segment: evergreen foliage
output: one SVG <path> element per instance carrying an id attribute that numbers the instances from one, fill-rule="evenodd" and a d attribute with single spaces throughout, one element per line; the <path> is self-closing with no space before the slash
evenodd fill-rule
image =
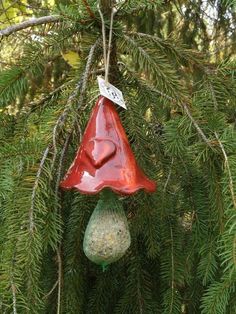
<path id="1" fill-rule="evenodd" d="M 122 197 L 131 232 L 132 246 L 120 261 L 110 265 L 105 272 L 86 258 L 82 249 L 84 231 L 99 197 L 82 195 L 75 191 L 64 192 L 59 189 L 58 184 L 71 163 L 98 94 L 96 76 L 104 73 L 100 16 L 97 9 L 97 1 L 40 1 L 33 0 L 1 4 L 0 21 L 4 29 L 12 20 L 15 24 L 28 16 L 59 15 L 58 22 L 28 28 L 1 39 L 0 60 L 0 313 L 101 314 L 110 313 L 141 314 L 236 314 L 236 110 L 235 33 L 235 0 L 205 1 L 153 1 L 139 0 L 117 1 L 118 12 L 115 16 L 111 57 L 110 80 L 123 91 L 128 111 L 118 110 L 137 160 L 144 172 L 158 183 L 157 192 L 151 195 L 141 192 L 131 197 Z M 71 51 L 76 52 L 79 64 L 71 66 L 62 55 Z M 217 13 L 217 18 L 207 16 L 212 5 Z M 109 15 L 106 11 L 106 28 L 109 28 Z M 102 9 L 106 10 L 107 0 L 102 0 Z"/>

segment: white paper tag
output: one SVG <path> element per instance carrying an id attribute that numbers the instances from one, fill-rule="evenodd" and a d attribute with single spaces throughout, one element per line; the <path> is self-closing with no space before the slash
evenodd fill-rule
<path id="1" fill-rule="evenodd" d="M 106 84 L 104 79 L 101 77 L 97 77 L 100 93 L 103 97 L 104 96 L 112 101 L 118 105 L 125 109 L 127 109 L 126 105 L 124 101 L 123 95 L 121 91 L 111 84 L 109 83 Z"/>

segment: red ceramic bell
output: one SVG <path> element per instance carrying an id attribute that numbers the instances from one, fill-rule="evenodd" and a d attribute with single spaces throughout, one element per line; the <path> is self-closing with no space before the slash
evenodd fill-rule
<path id="1" fill-rule="evenodd" d="M 133 153 L 131 149 L 126 135 L 113 103 L 107 98 L 100 96 L 94 108 L 83 137 L 81 144 L 74 161 L 68 171 L 60 185 L 61 188 L 68 189 L 74 188 L 85 194 L 96 194 L 105 188 L 109 188 L 118 193 L 126 195 L 134 193 L 140 189 L 144 189 L 148 192 L 154 192 L 156 188 L 156 184 L 147 178 L 137 164 Z"/>

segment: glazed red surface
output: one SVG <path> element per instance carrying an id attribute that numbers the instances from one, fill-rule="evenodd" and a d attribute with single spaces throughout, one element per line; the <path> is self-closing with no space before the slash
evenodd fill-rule
<path id="1" fill-rule="evenodd" d="M 96 194 L 104 188 L 110 187 L 115 192 L 122 194 L 131 194 L 140 189 L 144 189 L 148 192 L 154 192 L 156 188 L 156 184 L 147 178 L 137 164 L 133 153 L 131 149 L 126 135 L 113 103 L 105 97 L 100 96 L 93 110 L 87 126 L 79 149 L 73 162 L 59 186 L 64 189 L 69 189 L 74 188 L 85 194 Z"/>

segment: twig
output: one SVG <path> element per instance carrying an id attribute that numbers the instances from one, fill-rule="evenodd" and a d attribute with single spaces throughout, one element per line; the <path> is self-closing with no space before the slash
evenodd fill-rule
<path id="1" fill-rule="evenodd" d="M 12 291 L 13 305 L 13 314 L 17 314 L 16 299 L 16 289 L 15 285 L 13 281 L 13 278 L 11 278 L 11 287 Z"/>
<path id="2" fill-rule="evenodd" d="M 46 299 L 50 296 L 57 286 L 58 284 L 58 280 L 57 280 L 51 289 L 43 298 Z"/>
<path id="3" fill-rule="evenodd" d="M 174 265 L 175 267 L 174 262 L 174 246 L 173 241 L 174 241 L 173 237 L 173 233 L 171 223 L 170 224 L 171 241 L 171 298 L 170 309 L 169 313 L 171 314 L 173 309 L 174 295 L 174 282 L 175 270 Z"/>
<path id="4" fill-rule="evenodd" d="M 100 44 L 100 39 L 97 39 L 97 40 L 93 46 L 91 47 L 88 58 L 83 76 L 77 84 L 73 92 L 68 99 L 66 106 L 63 112 L 58 119 L 54 127 L 53 132 L 53 147 L 54 151 L 53 155 L 52 164 L 51 168 L 53 168 L 56 159 L 57 151 L 56 143 L 57 131 L 59 127 L 61 128 L 64 124 L 67 117 L 72 104 L 74 100 L 79 92 L 80 91 L 79 101 L 78 102 L 78 108 L 80 107 L 83 101 L 84 95 L 86 88 L 88 79 L 90 74 L 91 68 L 92 63 L 95 51 L 98 46 L 99 42 Z"/>
<path id="5" fill-rule="evenodd" d="M 228 160 L 228 157 L 224 148 L 223 144 L 220 140 L 219 136 L 218 136 L 217 132 L 214 132 L 215 135 L 219 144 L 224 157 L 225 163 L 226 168 L 228 173 L 229 179 L 229 185 L 231 196 L 233 203 L 233 204 L 236 210 L 236 198 L 234 192 L 234 188 L 233 179 L 231 171 Z"/>
<path id="6" fill-rule="evenodd" d="M 26 21 L 22 22 L 18 24 L 15 24 L 4 29 L 0 30 L 0 36 L 2 36 L 2 37 L 11 35 L 11 34 L 27 28 L 39 25 L 50 23 L 58 22 L 61 18 L 60 16 L 52 15 L 50 16 L 45 16 L 37 18 L 32 18 Z"/>
<path id="7" fill-rule="evenodd" d="M 58 265 L 58 292 L 57 309 L 57 314 L 60 314 L 61 310 L 60 312 L 61 304 L 61 293 L 62 277 L 62 264 L 60 248 L 59 247 L 57 251 Z"/>
<path id="8" fill-rule="evenodd" d="M 212 147 L 210 141 L 209 141 L 204 133 L 196 121 L 191 114 L 191 112 L 189 110 L 187 105 L 185 104 L 181 104 L 180 106 L 182 107 L 193 124 L 199 134 L 204 142 L 210 147 Z M 177 104 L 177 101 L 175 99 L 168 95 L 154 88 L 153 91 L 154 91 L 161 95 L 161 96 L 166 98 Z"/>
<path id="9" fill-rule="evenodd" d="M 17 314 L 17 299 L 16 295 L 17 291 L 16 286 L 14 282 L 14 272 L 16 257 L 16 246 L 14 246 L 12 258 L 12 266 L 10 280 L 11 287 L 12 293 L 12 300 L 13 310 L 13 314 Z"/>
<path id="10" fill-rule="evenodd" d="M 214 89 L 213 88 L 212 84 L 209 80 L 208 83 L 208 84 L 210 88 L 213 100 L 214 106 L 214 110 L 217 110 L 218 109 L 218 105 Z"/>
<path id="11" fill-rule="evenodd" d="M 205 143 L 209 146 L 212 147 L 209 141 L 205 135 L 202 130 L 199 126 L 196 121 L 191 114 L 189 110 L 187 105 L 186 104 L 182 104 L 182 106 L 189 118 L 195 127 L 197 131 L 202 138 Z"/>
<path id="12" fill-rule="evenodd" d="M 34 211 L 34 207 L 36 195 L 36 191 L 38 187 L 39 181 L 43 168 L 45 162 L 48 155 L 50 146 L 48 146 L 45 150 L 42 158 L 37 172 L 36 177 L 33 188 L 33 190 L 31 198 L 31 206 L 29 210 L 29 229 L 31 233 L 33 232 L 34 228 L 34 215 L 33 217 Z"/>
<path id="13" fill-rule="evenodd" d="M 165 192 L 170 179 L 172 172 L 172 168 L 174 160 L 173 157 L 171 161 L 170 170 L 168 176 L 163 189 L 163 192 Z"/>
<path id="14" fill-rule="evenodd" d="M 70 110 L 72 101 L 76 96 L 72 96 L 75 94 L 75 90 L 77 96 L 77 93 L 81 87 L 81 79 L 76 86 L 76 87 L 74 91 L 70 96 L 67 102 L 67 104 L 63 112 L 59 117 L 53 129 L 52 139 L 53 149 L 53 155 L 51 167 L 51 171 L 54 167 L 54 166 L 56 159 L 57 153 L 56 140 L 57 136 L 58 128 L 61 128 L 64 124 L 66 120 Z"/>
<path id="15" fill-rule="evenodd" d="M 137 293 L 138 297 L 139 309 L 139 314 L 143 314 L 144 313 L 143 310 L 144 307 L 142 295 L 140 289 L 140 281 L 138 277 L 137 280 L 138 278 Z"/>
<path id="16" fill-rule="evenodd" d="M 57 250 L 58 266 L 58 279 L 54 286 L 50 292 L 51 293 L 56 287 L 58 285 L 57 304 L 57 314 L 60 314 L 61 303 L 61 299 L 62 279 L 62 268 L 61 251 L 61 247 L 60 244 Z M 69 143 L 73 130 L 73 128 L 69 134 L 68 134 L 63 148 L 61 154 L 59 162 L 58 173 L 56 183 L 55 197 L 59 196 L 58 195 L 59 184 L 61 177 L 61 172 L 64 159 L 66 152 L 68 148 Z M 60 215 L 61 213 L 61 211 L 59 207 L 58 212 Z"/>
<path id="17" fill-rule="evenodd" d="M 59 163 L 57 171 L 58 172 L 57 177 L 56 183 L 55 196 L 56 197 L 58 196 L 59 184 L 61 179 L 61 175 L 63 163 L 64 161 L 65 155 L 67 151 L 70 140 L 73 130 L 73 128 L 67 135 L 64 145 L 62 149 L 61 154 L 59 161 Z"/>
<path id="18" fill-rule="evenodd" d="M 83 76 L 82 83 L 81 94 L 80 92 L 79 102 L 78 106 L 80 106 L 86 89 L 87 84 L 91 69 L 92 63 L 96 49 L 97 49 L 100 43 L 100 39 L 99 37 L 91 48 L 88 57 L 85 69 Z"/>
<path id="19" fill-rule="evenodd" d="M 94 19 L 95 17 L 96 19 L 96 17 L 90 6 L 87 1 L 88 0 L 82 0 L 82 1 L 84 4 L 88 13 L 89 13 L 90 17 Z"/>
<path id="20" fill-rule="evenodd" d="M 58 175 L 57 176 L 55 193 L 55 197 L 59 196 L 58 195 L 59 186 L 61 178 L 62 169 L 65 156 L 68 149 L 69 144 L 73 131 L 75 128 L 75 122 L 74 125 L 70 132 L 68 133 L 62 149 L 61 154 L 59 161 L 59 165 L 57 171 Z M 78 123 L 77 128 L 78 126 L 79 136 L 79 143 L 81 143 L 82 139 L 82 133 L 80 125 Z"/>
<path id="21" fill-rule="evenodd" d="M 51 92 L 41 99 L 35 102 L 35 101 L 30 102 L 25 106 L 30 107 L 31 111 L 31 113 L 33 109 L 38 107 L 40 106 L 60 91 L 66 86 L 70 84 L 72 82 L 68 81 L 70 82 L 67 82 L 61 85 Z"/>

